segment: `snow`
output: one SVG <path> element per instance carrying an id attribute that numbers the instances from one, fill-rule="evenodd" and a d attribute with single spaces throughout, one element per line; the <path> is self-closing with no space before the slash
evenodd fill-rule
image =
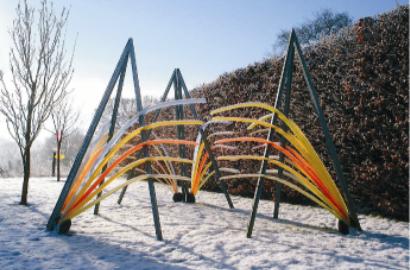
<path id="1" fill-rule="evenodd" d="M 0 269 L 331 269 L 409 269 L 409 233 L 408 223 L 370 216 L 360 216 L 364 233 L 355 232 L 347 236 L 342 236 L 337 232 L 334 218 L 320 208 L 282 204 L 279 221 L 271 219 L 273 205 L 272 201 L 261 201 L 252 239 L 246 238 L 246 229 L 252 202 L 249 198 L 233 197 L 235 209 L 229 210 L 223 194 L 202 192 L 198 195 L 196 204 L 173 203 L 171 194 L 168 187 L 156 184 L 157 195 L 162 228 L 165 241 L 161 242 L 156 240 L 153 224 L 147 184 L 143 182 L 130 186 L 121 206 L 116 204 L 117 194 L 102 202 L 99 216 L 94 216 L 91 209 L 74 219 L 70 236 L 59 235 L 45 230 L 46 223 L 63 185 L 50 178 L 31 178 L 29 200 L 32 204 L 28 207 L 17 205 L 21 187 L 21 179 L 15 178 L 0 179 Z"/>

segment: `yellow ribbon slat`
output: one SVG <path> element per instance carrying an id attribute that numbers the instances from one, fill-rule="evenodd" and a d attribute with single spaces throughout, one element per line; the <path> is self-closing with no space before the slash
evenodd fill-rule
<path id="1" fill-rule="evenodd" d="M 338 219 L 345 221 L 348 224 L 350 224 L 349 220 L 346 220 L 331 208 L 330 208 L 325 204 L 314 196 L 310 194 L 304 190 L 293 184 L 277 177 L 270 176 L 262 174 L 238 174 L 240 175 L 235 175 L 225 176 L 220 179 L 223 180 L 237 179 L 244 178 L 257 178 L 262 177 L 269 180 L 276 181 L 282 184 L 287 186 L 292 189 L 300 193 L 331 213 L 332 214 Z"/>
<path id="2" fill-rule="evenodd" d="M 288 118 L 281 112 L 275 108 L 267 104 L 258 102 L 248 102 L 246 103 L 241 103 L 228 106 L 224 107 L 211 111 L 211 115 L 213 115 L 237 109 L 253 107 L 264 109 L 272 113 L 277 114 L 278 118 L 285 123 L 296 136 L 307 146 L 308 150 L 306 153 L 309 157 L 305 158 L 316 168 L 320 175 L 320 178 L 327 182 L 328 182 L 328 186 L 333 194 L 341 200 L 343 207 L 347 209 L 346 203 L 345 202 L 331 176 L 311 144 L 297 124 L 292 120 Z M 267 119 L 272 116 L 271 115 L 264 118 Z M 255 125 L 259 124 L 259 122 L 255 122 Z"/>
<path id="3" fill-rule="evenodd" d="M 120 148 L 133 138 L 139 135 L 143 131 L 145 131 L 157 128 L 164 127 L 182 125 L 202 125 L 204 121 L 196 120 L 174 120 L 172 121 L 165 121 L 152 123 L 146 126 L 141 127 L 137 129 L 130 133 L 116 144 L 101 162 L 87 182 L 86 187 L 87 189 L 91 185 L 92 181 L 96 178 L 103 168 L 113 156 L 117 153 Z"/>
<path id="4" fill-rule="evenodd" d="M 138 161 L 133 162 L 122 168 L 112 176 L 95 190 L 88 195 L 85 199 L 74 208 L 69 210 L 66 214 L 66 215 L 70 215 L 70 213 L 81 207 L 99 193 L 103 191 L 108 185 L 116 179 L 120 177 L 124 174 L 130 170 L 143 164 L 146 162 L 155 161 L 161 161 L 163 160 L 179 162 L 184 163 L 192 163 L 192 161 L 188 159 L 177 158 L 173 157 L 148 157 L 150 158 L 145 158 L 137 160 Z M 82 198 L 77 198 L 80 199 Z"/>
<path id="5" fill-rule="evenodd" d="M 258 160 L 260 161 L 265 160 L 272 164 L 274 164 L 279 167 L 283 168 L 284 170 L 289 172 L 290 174 L 294 175 L 296 181 L 316 195 L 319 198 L 328 205 L 328 207 L 335 209 L 336 212 L 337 210 L 335 207 L 321 191 L 306 178 L 304 177 L 299 173 L 295 170 L 285 164 L 280 162 L 276 160 L 265 158 L 261 156 L 251 155 L 237 155 L 233 156 L 222 156 L 218 157 L 218 160 L 226 160 L 230 161 L 245 160 Z"/>
<path id="6" fill-rule="evenodd" d="M 315 170 L 318 174 L 320 179 L 324 181 L 329 189 L 329 192 L 335 197 L 339 198 L 343 208 L 348 209 L 343 198 L 323 163 L 314 149 L 299 127 L 291 120 L 286 117 L 278 110 L 269 105 L 261 103 L 243 103 L 235 105 L 224 107 L 230 110 L 238 108 L 255 107 L 266 109 L 277 114 L 279 119 L 281 119 L 290 129 L 295 135 L 284 131 L 280 128 L 267 122 L 253 119 L 237 117 L 215 117 L 211 120 L 218 121 L 230 121 L 254 124 L 255 125 L 260 125 L 264 127 L 272 128 L 276 132 L 281 135 L 295 147 L 316 170 Z M 216 110 L 218 113 L 228 111 L 222 109 Z"/>
<path id="7" fill-rule="evenodd" d="M 180 180 L 189 181 L 189 178 L 183 176 L 177 175 L 162 175 L 148 174 L 144 174 L 128 180 L 122 184 L 105 193 L 97 199 L 93 201 L 85 206 L 74 211 L 68 215 L 64 216 L 63 217 L 61 223 L 65 220 L 72 219 L 93 206 L 98 203 L 100 202 L 124 187 L 136 182 L 152 178 L 167 178 L 171 177 L 176 180 Z"/>
<path id="8" fill-rule="evenodd" d="M 153 123 L 149 125 L 141 127 L 130 133 L 113 147 L 111 150 L 100 163 L 91 176 L 86 182 L 83 186 L 77 197 L 81 197 L 84 193 L 97 177 L 101 172 L 103 168 L 113 157 L 118 151 L 124 145 L 135 136 L 139 135 L 142 131 L 160 127 L 174 126 L 177 125 L 200 125 L 204 122 L 197 120 L 176 120 L 174 121 L 169 121 L 159 122 Z"/>

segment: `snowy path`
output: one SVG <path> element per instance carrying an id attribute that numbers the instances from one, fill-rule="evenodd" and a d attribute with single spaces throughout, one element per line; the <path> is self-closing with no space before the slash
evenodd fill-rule
<path id="1" fill-rule="evenodd" d="M 232 197 L 236 209 L 229 210 L 222 194 L 202 192 L 197 199 L 198 203 L 194 205 L 173 203 L 168 188 L 156 184 L 161 221 L 165 242 L 156 241 L 146 183 L 140 183 L 130 187 L 121 207 L 115 203 L 118 196 L 114 195 L 101 205 L 101 216 L 93 216 L 91 209 L 73 221 L 72 236 L 62 236 L 45 231 L 46 222 L 63 184 L 47 178 L 32 178 L 30 185 L 29 201 L 33 203 L 30 207 L 17 206 L 21 185 L 21 179 L 0 179 L 0 269 L 267 269 L 408 269 L 409 253 L 409 236 L 408 223 L 394 221 L 377 217 L 361 216 L 362 226 L 366 232 L 345 236 L 339 235 L 335 230 L 335 220 L 326 211 L 316 208 L 282 204 L 280 220 L 274 221 L 270 218 L 273 206 L 273 202 L 265 201 L 261 202 L 252 240 L 247 239 L 245 233 L 252 201 L 244 198 Z"/>

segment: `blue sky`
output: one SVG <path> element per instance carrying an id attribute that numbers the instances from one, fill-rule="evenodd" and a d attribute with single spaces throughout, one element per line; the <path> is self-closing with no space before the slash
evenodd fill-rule
<path id="1" fill-rule="evenodd" d="M 84 121 L 88 122 L 92 111 L 96 106 L 121 52 L 128 38 L 133 37 L 143 95 L 160 96 L 174 67 L 180 67 L 189 88 L 217 79 L 219 75 L 261 60 L 271 53 L 276 36 L 281 29 L 289 29 L 311 18 L 314 13 L 326 8 L 339 12 L 348 12 L 355 20 L 364 16 L 370 16 L 393 9 L 399 3 L 404 5 L 408 1 L 382 0 L 370 0 L 356 1 L 352 0 L 334 1 L 314 0 L 310 1 L 296 0 L 290 1 L 198 0 L 177 0 L 173 1 L 159 0 L 114 1 L 104 0 L 61 0 L 54 1 L 57 9 L 63 6 L 70 7 L 71 11 L 68 27 L 68 41 L 72 43 L 74 37 L 78 32 L 78 38 L 75 59 L 75 73 L 71 87 L 75 89 L 74 94 L 78 108 L 82 108 Z M 7 73 L 8 67 L 7 56 L 9 48 L 9 37 L 7 32 L 13 18 L 16 1 L 0 0 L 0 69 Z M 133 90 L 127 89 L 124 95 L 131 96 Z M 39 1 L 28 1 L 35 3 Z"/>

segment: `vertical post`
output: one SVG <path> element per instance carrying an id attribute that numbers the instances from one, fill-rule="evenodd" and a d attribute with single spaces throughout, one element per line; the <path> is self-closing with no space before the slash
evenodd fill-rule
<path id="1" fill-rule="evenodd" d="M 280 107 L 283 92 L 285 83 L 285 75 L 290 67 L 291 66 L 290 57 L 291 50 L 294 34 L 293 29 L 290 37 L 286 56 L 282 70 L 276 98 L 275 103 L 275 108 Z M 250 220 L 248 225 L 247 236 L 249 239 L 252 235 L 253 229 L 259 202 L 264 182 L 263 177 L 259 177 L 254 195 L 254 199 L 253 204 Z M 264 154 L 265 159 L 261 163 L 260 172 L 261 175 L 265 174 L 268 163 L 266 160 L 269 156 L 271 151 L 270 146 L 266 143 Z M 274 133 L 272 129 L 270 129 L 268 135 L 268 140 L 271 141 L 274 137 Z M 274 124 L 276 121 L 276 114 L 273 115 L 271 119 L 271 124 Z"/>
<path id="2" fill-rule="evenodd" d="M 179 69 L 178 68 L 178 72 L 180 77 L 180 81 L 183 91 L 184 94 L 186 98 L 191 98 L 187 87 L 181 73 Z M 197 119 L 199 118 L 195 108 L 195 106 L 194 104 L 190 104 L 189 106 L 194 118 Z"/>
<path id="3" fill-rule="evenodd" d="M 343 171 L 336 151 L 334 143 L 329 131 L 325 117 L 321 108 L 317 92 L 314 85 L 310 74 L 308 71 L 306 63 L 299 43 L 296 37 L 295 39 L 294 44 L 299 59 L 301 63 L 302 67 L 303 74 L 308 87 L 312 102 L 318 116 L 319 120 L 323 133 L 325 137 L 326 147 L 333 163 L 337 178 L 341 186 L 343 194 L 347 202 L 348 207 L 350 212 L 350 218 L 352 222 L 352 226 L 361 231 L 361 227 L 358 219 L 356 211 L 355 206 L 351 198 L 346 181 L 343 175 Z"/>
<path id="4" fill-rule="evenodd" d="M 163 95 L 161 99 L 161 102 L 164 102 L 166 99 L 173 82 L 175 77 L 175 70 L 174 70 L 168 83 Z M 123 188 L 117 201 L 118 204 L 121 204 L 127 190 L 128 186 L 128 185 Z M 152 122 L 154 122 L 158 119 L 160 112 L 160 110 L 157 110 L 153 118 Z M 146 131 L 146 132 L 148 136 L 149 137 L 151 133 L 152 130 L 151 130 Z"/>
<path id="5" fill-rule="evenodd" d="M 157 239 L 161 241 L 163 240 L 157 203 L 155 188 L 153 181 L 150 177 L 148 180 L 148 187 L 150 195 L 152 212 Z M 131 64 L 133 79 L 134 89 L 138 111 L 142 111 L 143 109 L 142 103 L 138 76 L 135 55 L 134 47 L 131 38 L 130 41 L 130 52 Z M 150 162 L 145 162 L 145 170 L 147 174 L 151 174 L 152 170 Z M 144 141 L 148 139 L 147 133 L 142 131 L 141 136 L 141 141 Z M 143 152 L 144 157 L 147 157 L 149 154 L 147 146 L 144 145 Z M 139 116 L 139 125 L 142 126 L 144 125 L 144 115 Z"/>
<path id="6" fill-rule="evenodd" d="M 293 71 L 294 49 L 292 45 L 290 48 L 291 51 L 289 55 L 289 60 L 290 66 L 287 70 L 285 76 L 285 80 L 284 107 L 283 112 L 285 116 L 288 116 L 290 107 L 290 100 L 292 80 Z M 274 197 L 275 199 L 273 215 L 273 218 L 277 219 L 278 217 L 280 204 L 281 190 L 281 184 L 275 181 L 275 189 L 274 187 L 275 195 Z M 279 166 L 278 171 L 278 176 L 279 178 L 283 177 L 283 168 Z M 285 158 L 283 153 L 281 151 L 279 154 L 279 161 L 283 163 Z M 282 137 L 280 137 L 281 146 L 285 147 L 286 140 Z M 284 129 L 285 125 L 281 122 L 281 128 Z"/>
<path id="7" fill-rule="evenodd" d="M 54 229 L 60 217 L 60 212 L 63 204 L 66 198 L 76 176 L 90 143 L 95 132 L 97 126 L 101 118 L 103 112 L 110 97 L 116 82 L 120 74 L 123 63 L 127 58 L 130 45 L 130 41 L 128 41 L 123 51 L 115 69 L 109 82 L 102 98 L 92 121 L 87 132 L 80 149 L 78 153 L 67 177 L 66 181 L 50 217 L 47 224 L 47 229 L 52 230 Z"/>
<path id="8" fill-rule="evenodd" d="M 183 99 L 182 92 L 181 77 L 180 79 L 179 68 L 175 69 L 174 92 L 174 96 L 175 100 L 179 100 Z M 178 105 L 175 107 L 176 113 L 176 120 L 180 120 L 184 119 L 184 110 L 183 105 Z M 181 140 L 185 139 L 185 129 L 183 125 L 177 125 L 177 138 Z M 186 185 L 185 181 L 179 181 L 179 183 L 181 187 L 185 202 L 187 201 L 188 191 L 187 185 Z M 186 158 L 185 147 L 184 145 L 179 145 L 179 157 L 182 158 Z M 187 174 L 187 170 L 186 166 L 183 162 L 182 164 L 180 164 L 181 175 L 186 176 Z"/>
<path id="9" fill-rule="evenodd" d="M 117 205 L 118 204 L 120 205 L 122 202 L 124 196 L 127 190 L 128 185 L 126 186 L 122 189 L 119 197 L 117 201 Z M 130 175 L 129 177 L 128 175 L 127 180 L 131 179 Z"/>
<path id="10" fill-rule="evenodd" d="M 115 99 L 113 109 L 110 126 L 107 140 L 107 144 L 110 141 L 114 133 L 118 112 L 119 107 L 120 103 L 124 80 L 126 72 L 127 66 L 128 61 L 125 61 L 118 83 L 117 93 Z M 94 209 L 94 214 L 97 215 L 99 214 L 100 203 L 96 203 Z M 103 173 L 107 168 L 107 163 L 103 168 L 101 173 Z M 99 198 L 102 194 L 102 192 L 97 193 L 97 198 Z M 103 185 L 104 181 L 104 179 L 100 184 L 99 186 Z"/>

